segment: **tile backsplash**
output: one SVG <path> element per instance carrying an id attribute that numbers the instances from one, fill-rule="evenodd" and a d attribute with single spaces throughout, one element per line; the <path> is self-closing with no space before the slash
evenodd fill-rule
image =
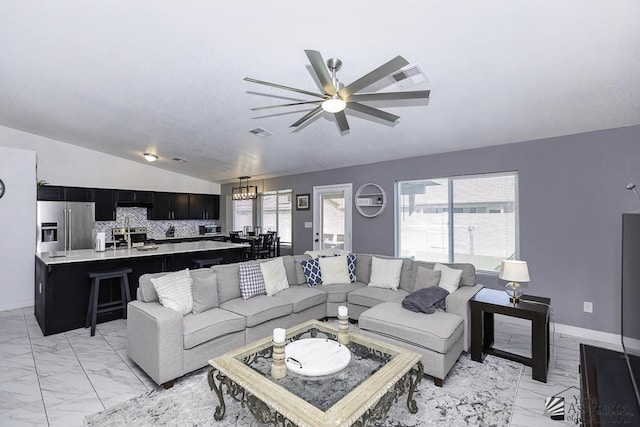
<path id="1" fill-rule="evenodd" d="M 127 217 L 129 218 L 129 225 L 132 227 L 147 227 L 147 236 L 149 239 L 165 237 L 166 230 L 171 226 L 175 226 L 175 237 L 198 235 L 198 226 L 203 225 L 217 225 L 217 221 L 213 220 L 147 220 L 147 208 L 139 207 L 117 207 L 115 221 L 96 221 L 96 232 L 105 232 L 107 240 L 112 240 L 112 228 L 120 228 L 125 226 L 125 222 Z"/>

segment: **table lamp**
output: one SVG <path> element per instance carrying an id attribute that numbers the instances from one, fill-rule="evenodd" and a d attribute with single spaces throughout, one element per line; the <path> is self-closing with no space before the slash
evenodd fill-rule
<path id="1" fill-rule="evenodd" d="M 523 293 L 522 287 L 520 286 L 519 282 L 530 282 L 530 277 L 526 261 L 514 260 L 503 260 L 501 266 L 499 277 L 500 279 L 509 281 L 505 288 L 506 293 L 508 294 L 512 303 L 518 303 L 520 297 Z"/>

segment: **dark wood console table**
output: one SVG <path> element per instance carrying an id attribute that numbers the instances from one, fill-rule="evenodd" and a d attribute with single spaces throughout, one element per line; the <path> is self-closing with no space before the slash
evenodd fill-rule
<path id="1" fill-rule="evenodd" d="M 511 303 L 505 291 L 485 288 L 480 291 L 470 300 L 471 318 L 471 357 L 473 361 L 482 362 L 484 354 L 489 354 L 519 362 L 527 366 L 531 366 L 533 379 L 546 383 L 549 358 L 549 298 L 526 295 L 523 295 L 518 303 Z M 494 338 L 494 314 L 498 314 L 531 320 L 532 324 L 532 354 L 531 358 L 493 348 Z"/>

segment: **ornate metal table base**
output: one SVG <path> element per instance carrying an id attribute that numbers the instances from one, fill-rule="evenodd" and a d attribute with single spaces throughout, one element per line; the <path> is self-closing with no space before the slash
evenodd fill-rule
<path id="1" fill-rule="evenodd" d="M 214 418 L 219 421 L 224 417 L 226 409 L 223 394 L 223 385 L 227 387 L 227 393 L 243 407 L 247 407 L 258 422 L 275 426 L 291 427 L 296 426 L 281 414 L 271 408 L 259 399 L 249 393 L 242 387 L 231 380 L 220 371 L 212 367 L 208 374 L 208 380 L 211 390 L 215 392 L 219 400 L 219 405 L 215 408 Z M 367 410 L 354 425 L 360 427 L 368 426 L 377 421 L 384 419 L 392 405 L 408 390 L 407 407 L 411 413 L 416 413 L 418 409 L 417 404 L 413 396 L 417 386 L 421 380 L 424 372 L 423 364 L 419 361 L 377 402 L 375 406 Z"/>

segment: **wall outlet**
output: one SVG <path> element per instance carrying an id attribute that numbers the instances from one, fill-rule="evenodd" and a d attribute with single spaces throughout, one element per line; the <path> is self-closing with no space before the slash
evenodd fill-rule
<path id="1" fill-rule="evenodd" d="M 584 301 L 583 306 L 583 308 L 584 312 L 589 313 L 593 313 L 593 304 L 592 302 Z"/>

